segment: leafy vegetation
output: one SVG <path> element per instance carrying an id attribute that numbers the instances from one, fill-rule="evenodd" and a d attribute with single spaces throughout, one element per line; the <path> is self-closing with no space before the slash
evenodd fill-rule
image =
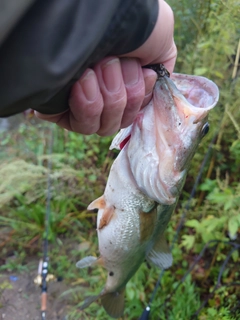
<path id="1" fill-rule="evenodd" d="M 176 25 L 175 38 L 178 50 L 177 72 L 207 76 L 218 84 L 221 94 L 219 104 L 210 114 L 211 131 L 201 145 L 193 161 L 181 199 L 167 231 L 167 237 L 172 243 L 184 211 L 185 223 L 173 248 L 174 264 L 161 278 L 160 286 L 151 305 L 151 319 L 169 319 L 176 320 L 197 318 L 201 320 L 231 320 L 240 318 L 240 273 L 239 269 L 240 205 L 240 83 L 238 63 L 236 59 L 240 51 L 239 39 L 240 31 L 240 9 L 238 0 L 178 1 L 170 2 L 175 14 Z M 1 133 L 0 150 L 0 173 L 2 178 L 0 184 L 0 271 L 25 271 L 29 257 L 37 257 L 42 255 L 42 239 L 45 235 L 44 227 L 48 176 L 51 180 L 51 214 L 48 238 L 50 242 L 49 252 L 50 260 L 50 272 L 63 279 L 68 283 L 69 289 L 60 295 L 68 298 L 68 319 L 109 319 L 96 302 L 80 315 L 78 307 L 85 296 L 98 294 L 104 285 L 105 271 L 99 267 L 78 271 L 75 266 L 76 261 L 87 255 L 97 253 L 96 214 L 87 212 L 86 207 L 89 203 L 103 192 L 110 166 L 115 154 L 107 150 L 112 138 L 101 138 L 97 136 L 83 136 L 31 119 L 22 124 L 17 130 L 11 133 Z M 160 272 L 143 264 L 127 286 L 125 319 L 138 319 L 149 301 Z M 191 199 L 189 208 L 186 213 L 186 204 L 201 164 L 211 142 L 211 152 L 195 197 Z M 0 296 L 6 284 L 0 284 Z M 50 174 L 48 168 L 49 160 L 52 165 Z M 53 136 L 53 144 L 51 150 L 51 136 Z"/>

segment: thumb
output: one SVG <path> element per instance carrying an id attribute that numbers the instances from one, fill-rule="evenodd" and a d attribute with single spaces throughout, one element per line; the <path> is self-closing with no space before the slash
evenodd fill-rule
<path id="1" fill-rule="evenodd" d="M 142 68 L 143 75 L 145 83 L 145 96 L 142 105 L 142 107 L 146 106 L 148 104 L 152 97 L 153 88 L 154 88 L 157 79 L 157 75 L 156 72 L 150 69 L 144 68 Z"/>

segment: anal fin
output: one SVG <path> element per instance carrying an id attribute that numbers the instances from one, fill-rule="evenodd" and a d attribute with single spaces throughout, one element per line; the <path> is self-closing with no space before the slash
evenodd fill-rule
<path id="1" fill-rule="evenodd" d="M 173 259 L 167 243 L 164 237 L 164 235 L 161 235 L 156 238 L 156 239 L 151 251 L 150 251 L 146 257 L 147 261 L 162 269 L 166 269 L 170 267 L 172 264 Z"/>
<path id="2" fill-rule="evenodd" d="M 96 265 L 100 265 L 102 266 L 104 265 L 102 257 L 97 258 L 92 256 L 89 256 L 85 257 L 76 263 L 76 267 L 79 268 L 83 268 L 92 266 Z"/>
<path id="3" fill-rule="evenodd" d="M 124 299 L 125 287 L 123 290 L 116 292 L 112 292 L 104 294 L 101 297 L 101 301 L 102 305 L 107 313 L 108 313 L 108 315 L 114 318 L 118 318 L 122 316 L 124 311 Z"/>

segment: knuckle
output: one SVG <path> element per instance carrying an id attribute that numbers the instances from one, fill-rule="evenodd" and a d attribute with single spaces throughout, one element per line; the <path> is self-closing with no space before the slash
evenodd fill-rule
<path id="1" fill-rule="evenodd" d="M 128 107 L 137 107 L 142 104 L 145 94 L 144 96 L 144 91 L 142 90 L 138 91 L 136 91 L 129 94 L 128 93 L 127 103 Z"/>
<path id="2" fill-rule="evenodd" d="M 127 98 L 126 94 L 120 94 L 117 93 L 110 95 L 104 99 L 104 106 L 106 107 L 110 107 L 116 109 L 120 109 L 125 108 L 125 107 L 127 103 Z"/>
<path id="3" fill-rule="evenodd" d="M 85 103 L 79 104 L 80 105 L 76 108 L 71 108 L 71 111 L 74 116 L 76 120 L 92 118 L 94 119 L 100 116 L 102 112 L 103 106 L 103 100 L 101 96 L 99 96 L 99 97 L 96 101 L 92 102 Z"/>
<path id="4" fill-rule="evenodd" d="M 119 127 L 115 128 L 112 128 L 107 130 L 101 129 L 97 131 L 97 134 L 102 137 L 110 136 L 117 132 L 119 129 Z"/>
<path id="5" fill-rule="evenodd" d="M 81 128 L 78 133 L 80 133 L 86 135 L 90 135 L 96 133 L 97 130 L 94 128 L 90 129 L 92 128 Z"/>
<path id="6" fill-rule="evenodd" d="M 98 131 L 99 127 L 99 121 L 89 122 L 86 123 L 86 122 L 83 123 L 77 122 L 74 120 L 72 121 L 71 122 L 71 127 L 72 131 L 82 134 L 86 135 L 90 135 L 96 133 Z"/>

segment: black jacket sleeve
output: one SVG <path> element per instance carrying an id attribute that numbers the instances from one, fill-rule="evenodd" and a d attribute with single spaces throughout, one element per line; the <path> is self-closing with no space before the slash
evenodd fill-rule
<path id="1" fill-rule="evenodd" d="M 148 38 L 154 27 L 158 16 L 158 0 L 50 0 L 46 1 L 36 0 L 30 4 L 5 37 L 0 46 L 0 117 L 8 116 L 22 111 L 29 108 L 45 113 L 57 113 L 62 112 L 68 108 L 68 97 L 72 85 L 83 73 L 86 69 L 104 57 L 110 55 L 117 55 L 129 52 L 139 47 Z"/>

